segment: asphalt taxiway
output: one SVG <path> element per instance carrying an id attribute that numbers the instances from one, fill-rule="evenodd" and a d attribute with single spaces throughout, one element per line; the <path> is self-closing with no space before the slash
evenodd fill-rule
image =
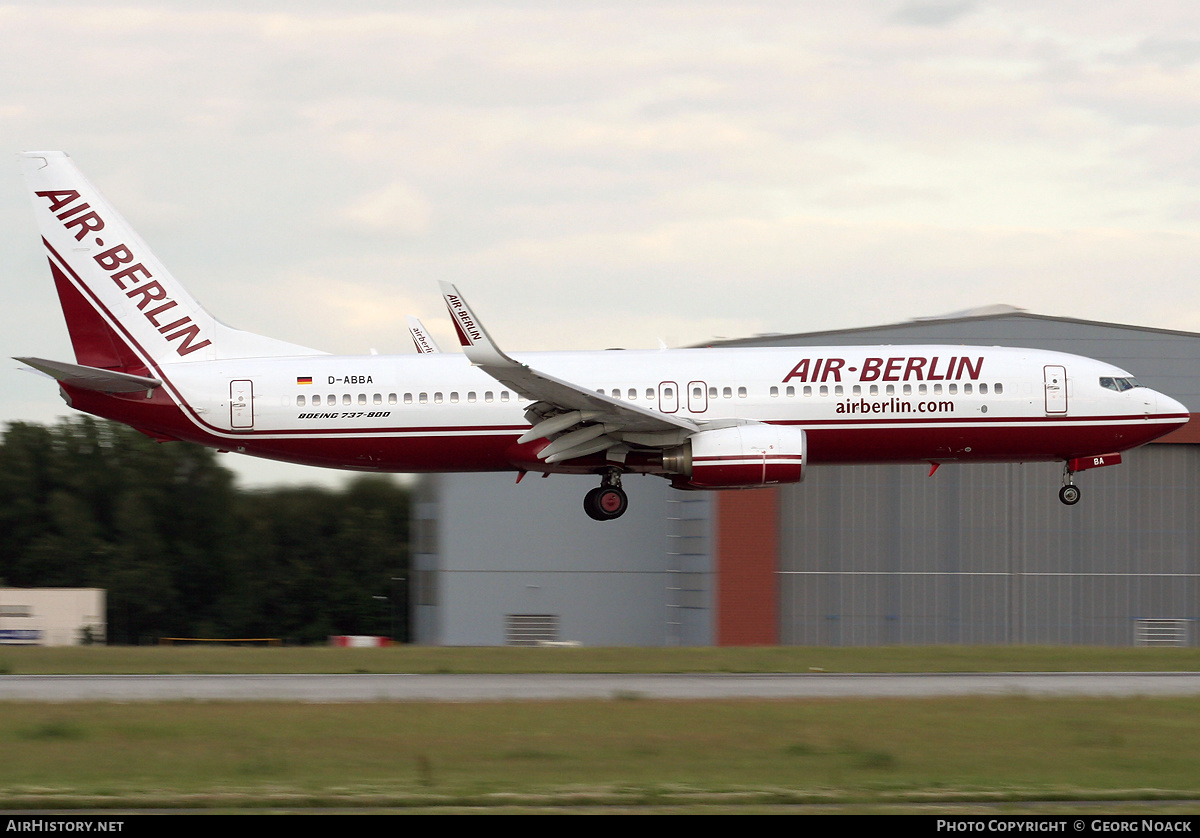
<path id="1" fill-rule="evenodd" d="M 166 675 L 0 675 L 0 701 L 31 701 L 38 702 L 207 700 L 214 701 L 294 701 L 320 703 L 387 701 L 480 701 L 638 698 L 661 699 L 779 699 L 881 697 L 909 698 L 981 695 L 1079 696 L 1163 696 L 1200 695 L 1200 672 L 1124 672 L 1114 673 L 759 674 L 439 674 Z"/>

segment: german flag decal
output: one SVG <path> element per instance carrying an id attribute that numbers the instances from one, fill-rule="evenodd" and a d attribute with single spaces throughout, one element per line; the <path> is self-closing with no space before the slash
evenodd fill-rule
<path id="1" fill-rule="evenodd" d="M 297 378 L 297 385 L 307 385 L 312 383 L 312 376 L 301 376 Z"/>

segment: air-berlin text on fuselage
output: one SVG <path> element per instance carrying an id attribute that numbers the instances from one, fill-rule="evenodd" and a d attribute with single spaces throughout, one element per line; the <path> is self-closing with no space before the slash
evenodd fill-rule
<path id="1" fill-rule="evenodd" d="M 174 347 L 178 355 L 184 356 L 211 344 L 210 339 L 196 340 L 201 336 L 200 327 L 188 316 L 173 318 L 168 312 L 179 304 L 168 297 L 167 292 L 141 262 L 136 262 L 133 252 L 123 243 L 108 248 L 93 257 L 98 266 L 109 274 L 109 278 L 131 299 L 137 299 L 137 307 L 149 323 L 169 341 L 180 341 Z M 74 190 L 49 190 L 34 193 L 39 197 L 48 198 L 49 208 L 78 241 L 82 241 L 88 233 L 97 233 L 105 228 L 105 222 L 86 202 L 78 203 L 81 194 Z M 104 241 L 97 236 L 94 240 L 97 246 L 104 247 Z"/>
<path id="2" fill-rule="evenodd" d="M 844 358 L 804 358 L 795 365 L 782 380 L 785 384 L 796 379 L 803 383 L 843 382 L 843 371 L 848 374 L 857 373 L 857 382 L 938 381 L 977 380 L 982 372 L 984 357 L 951 356 L 947 359 L 939 356 L 899 356 L 887 358 L 869 357 L 864 359 L 861 366 L 848 366 Z"/>

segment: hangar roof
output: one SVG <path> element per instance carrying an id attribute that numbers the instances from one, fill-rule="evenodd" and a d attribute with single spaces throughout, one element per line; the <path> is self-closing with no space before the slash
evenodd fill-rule
<path id="1" fill-rule="evenodd" d="M 1059 351 L 1107 361 L 1133 373 L 1141 383 L 1171 395 L 1196 412 L 1200 412 L 1200 334 L 1172 330 L 1035 314 L 1010 306 L 999 305 L 893 324 L 795 334 L 774 334 L 712 343 L 721 346 L 799 346 L 877 344 L 883 345 L 942 344 L 1018 346 Z"/>

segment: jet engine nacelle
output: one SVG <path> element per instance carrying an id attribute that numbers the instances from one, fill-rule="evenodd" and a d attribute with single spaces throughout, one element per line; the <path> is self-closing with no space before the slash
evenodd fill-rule
<path id="1" fill-rule="evenodd" d="M 677 488 L 712 489 L 752 488 L 781 483 L 796 483 L 803 480 L 807 446 L 806 434 L 803 429 L 769 424 L 750 424 L 696 432 L 682 445 L 664 454 L 664 469 L 677 476 L 673 483 Z"/>

